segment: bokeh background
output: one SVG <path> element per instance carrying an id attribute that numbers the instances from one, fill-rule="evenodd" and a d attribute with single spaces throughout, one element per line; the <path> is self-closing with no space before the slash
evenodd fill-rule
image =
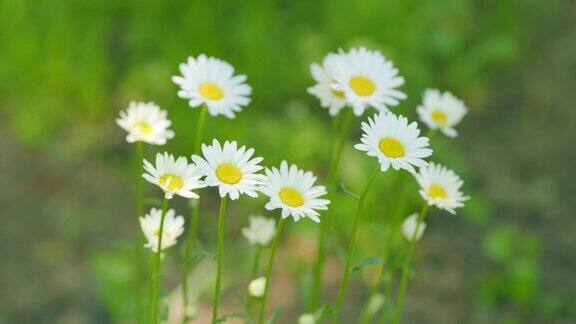
<path id="1" fill-rule="evenodd" d="M 427 86 L 451 91 L 464 100 L 471 111 L 460 126 L 457 140 L 434 137 L 435 160 L 449 165 L 467 180 L 463 190 L 473 198 L 457 216 L 435 211 L 429 216 L 427 232 L 416 253 L 417 278 L 410 283 L 404 320 L 409 323 L 568 323 L 576 321 L 575 203 L 576 155 L 576 4 L 572 1 L 505 0 L 273 1 L 148 1 L 0 0 L 0 196 L 2 219 L 0 230 L 0 323 L 130 323 L 131 240 L 135 236 L 133 147 L 125 143 L 124 134 L 113 121 L 131 100 L 154 101 L 169 111 L 177 137 L 165 147 L 147 149 L 148 158 L 160 149 L 189 156 L 197 112 L 176 96 L 177 87 L 169 80 L 187 56 L 204 53 L 230 61 L 254 88 L 252 104 L 234 120 L 209 117 L 204 138 L 234 139 L 253 148 L 272 166 L 285 159 L 318 173 L 324 182 L 330 117 L 305 90 L 312 82 L 308 64 L 319 61 L 328 51 L 360 45 L 379 50 L 394 62 L 407 81 L 403 89 L 410 97 L 393 110 L 415 120 L 415 108 Z M 311 222 L 290 223 L 281 246 L 275 273 L 272 304 L 284 307 L 279 323 L 292 323 L 303 310 L 301 301 L 314 251 L 317 226 Z M 245 291 L 251 251 L 239 231 L 251 213 L 264 213 L 264 199 L 241 199 L 231 205 L 227 218 L 226 310 L 234 311 Z M 379 178 L 364 214 L 359 259 L 380 253 L 385 238 L 379 229 L 394 211 L 397 175 L 392 172 Z M 333 300 L 341 270 L 339 255 L 354 203 L 348 196 L 337 192 L 333 215 L 339 235 L 333 242 L 325 276 L 325 300 Z M 342 180 L 352 190 L 359 190 L 374 162 L 351 147 L 360 136 L 357 118 L 342 163 Z M 200 234 L 207 251 L 214 250 L 217 198 L 213 189 L 204 193 Z M 347 323 L 353 323 L 376 267 L 367 267 L 353 277 L 347 304 Z M 168 255 L 164 291 L 174 289 L 179 281 L 178 248 Z M 210 309 L 209 298 L 199 298 L 197 306 L 201 313 Z M 188 205 L 178 198 L 174 205 L 181 214 L 188 215 Z M 409 209 L 417 210 L 420 202 L 414 191 Z M 148 197 L 160 197 L 155 188 L 148 187 Z M 200 275 L 200 282 L 213 277 Z"/>

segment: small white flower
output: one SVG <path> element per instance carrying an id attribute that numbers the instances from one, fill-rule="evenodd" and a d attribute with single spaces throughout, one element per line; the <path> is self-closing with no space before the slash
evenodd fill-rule
<path id="1" fill-rule="evenodd" d="M 179 97 L 189 100 L 189 106 L 193 108 L 206 104 L 208 108 L 209 113 L 214 116 L 223 115 L 231 119 L 235 118 L 235 113 L 241 111 L 243 106 L 247 106 L 250 102 L 250 96 L 252 89 L 246 82 L 246 75 L 234 75 L 234 70 L 233 66 L 222 60 L 201 54 L 197 58 L 189 57 L 186 63 L 180 64 L 179 68 L 182 76 L 172 76 L 173 82 L 179 85 L 181 89 L 177 93 Z"/>
<path id="2" fill-rule="evenodd" d="M 302 314 L 298 319 L 297 323 L 300 324 L 314 324 L 316 323 L 316 319 L 314 315 L 313 314 L 305 313 L 306 314 Z"/>
<path id="3" fill-rule="evenodd" d="M 158 253 L 158 242 L 160 231 L 162 213 L 162 209 L 152 208 L 149 214 L 139 218 L 141 227 L 144 235 L 148 242 L 143 247 L 150 248 L 154 253 Z M 162 235 L 161 250 L 171 247 L 177 243 L 177 239 L 184 231 L 184 218 L 181 216 L 175 216 L 175 212 L 173 209 L 169 209 L 164 216 L 164 219 L 162 231 Z"/>
<path id="4" fill-rule="evenodd" d="M 200 180 L 202 176 L 199 169 L 193 164 L 188 164 L 186 157 L 179 157 L 176 161 L 173 155 L 164 152 L 164 154 L 158 153 L 156 156 L 155 166 L 144 159 L 144 168 L 146 172 L 142 176 L 148 181 L 158 186 L 164 190 L 166 199 L 171 199 L 175 194 L 188 198 L 200 198 L 197 194 L 192 191 L 196 189 L 205 187 L 204 181 Z"/>
<path id="5" fill-rule="evenodd" d="M 249 220 L 249 226 L 241 229 L 242 233 L 251 244 L 259 244 L 263 246 L 267 246 L 274 236 L 275 232 L 276 222 L 273 218 L 267 218 L 257 215 L 259 216 L 251 216 Z"/>
<path id="6" fill-rule="evenodd" d="M 399 101 L 405 99 L 406 95 L 397 88 L 404 84 L 404 78 L 398 74 L 398 70 L 394 67 L 392 62 L 384 58 L 380 52 L 368 50 L 362 47 L 360 48 L 352 48 L 349 52 L 345 53 L 340 49 L 341 59 L 337 61 L 333 68 L 333 78 L 332 89 L 343 92 L 347 100 L 352 106 L 354 113 L 358 116 L 362 115 L 367 106 L 371 106 L 380 111 L 388 111 L 388 107 L 394 106 L 398 105 Z"/>
<path id="7" fill-rule="evenodd" d="M 260 277 L 258 278 L 253 280 L 249 283 L 248 287 L 248 291 L 250 296 L 256 298 L 260 298 L 264 295 L 264 291 L 266 286 L 266 278 L 264 277 Z"/>
<path id="8" fill-rule="evenodd" d="M 171 122 L 167 118 L 167 112 L 152 102 L 145 103 L 143 102 L 130 102 L 126 111 L 120 111 L 120 117 L 115 120 L 117 124 L 128 133 L 126 137 L 127 142 L 132 143 L 140 141 L 155 145 L 163 145 L 170 139 L 174 137 L 174 132 L 169 129 Z"/>
<path id="9" fill-rule="evenodd" d="M 263 169 L 259 164 L 264 158 L 258 157 L 252 158 L 254 151 L 252 148 L 248 149 L 244 146 L 238 148 L 235 141 L 230 142 L 226 141 L 222 147 L 215 138 L 211 145 L 202 144 L 203 157 L 195 155 L 191 157 L 200 169 L 202 174 L 206 176 L 205 180 L 206 186 L 217 186 L 219 189 L 219 193 L 222 198 L 227 195 L 233 200 L 239 199 L 240 194 L 246 194 L 251 197 L 257 197 L 257 187 L 262 183 L 264 176 L 256 173 Z"/>
<path id="10" fill-rule="evenodd" d="M 426 223 L 422 222 L 418 228 L 418 220 L 419 214 L 415 213 L 407 217 L 404 221 L 402 225 L 402 233 L 404 237 L 407 241 L 412 241 L 413 239 L 416 241 L 420 240 L 423 235 L 424 231 L 426 227 Z M 417 227 L 418 231 L 416 232 Z"/>
<path id="11" fill-rule="evenodd" d="M 380 294 L 375 294 L 369 301 L 367 308 L 367 312 L 372 316 L 373 316 L 381 309 L 384 304 L 386 300 L 385 296 L 383 294 L 379 293 Z"/>
<path id="12" fill-rule="evenodd" d="M 381 170 L 385 172 L 391 166 L 396 170 L 405 169 L 413 173 L 416 171 L 413 166 L 420 167 L 427 166 L 427 162 L 422 159 L 432 155 L 432 150 L 428 148 L 430 140 L 426 137 L 419 137 L 420 131 L 417 126 L 417 122 L 408 123 L 407 118 L 389 113 L 380 113 L 362 124 L 363 136 L 362 134 L 361 143 L 355 145 L 356 149 L 367 152 L 367 155 L 377 157 L 381 166 Z"/>
<path id="13" fill-rule="evenodd" d="M 454 128 L 462 119 L 467 114 L 468 110 L 464 103 L 449 92 L 442 93 L 438 90 L 428 89 L 424 92 L 423 104 L 417 107 L 417 111 L 420 118 L 430 129 L 440 129 L 441 132 L 447 136 L 452 137 L 457 137 L 457 132 Z"/>
<path id="14" fill-rule="evenodd" d="M 295 165 L 288 166 L 287 161 L 282 161 L 279 169 L 275 168 L 265 170 L 267 178 L 259 191 L 270 197 L 270 201 L 264 207 L 269 210 L 280 208 L 282 217 L 285 218 L 292 216 L 296 222 L 301 218 L 307 217 L 316 222 L 320 222 L 318 210 L 324 210 L 328 209 L 329 200 L 319 198 L 327 193 L 325 186 L 313 186 L 317 178 L 310 172 L 305 172 L 301 170 Z"/>
<path id="15" fill-rule="evenodd" d="M 426 167 L 420 168 L 419 173 L 414 175 L 421 189 L 419 193 L 428 204 L 446 210 L 455 215 L 455 209 L 464 206 L 464 202 L 470 198 L 463 195 L 460 189 L 464 182 L 451 170 L 441 165 L 432 162 Z"/>
<path id="16" fill-rule="evenodd" d="M 308 88 L 308 93 L 317 97 L 320 101 L 321 106 L 329 109 L 329 113 L 332 117 L 336 115 L 347 105 L 347 101 L 342 91 L 332 89 L 332 83 L 334 82 L 333 73 L 335 67 L 339 60 L 342 60 L 342 54 L 329 53 L 323 60 L 322 65 L 314 63 L 310 66 L 312 76 L 317 83 L 313 86 Z"/>

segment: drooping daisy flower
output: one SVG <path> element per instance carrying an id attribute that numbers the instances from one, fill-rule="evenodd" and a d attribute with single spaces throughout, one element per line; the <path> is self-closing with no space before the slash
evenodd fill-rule
<path id="1" fill-rule="evenodd" d="M 398 70 L 394 67 L 392 62 L 384 58 L 380 52 L 367 50 L 367 48 L 353 48 L 347 53 L 340 51 L 340 55 L 342 59 L 337 61 L 333 68 L 333 72 L 334 83 L 332 83 L 332 89 L 343 92 L 347 100 L 352 106 L 355 114 L 358 116 L 362 115 L 367 106 L 371 106 L 381 111 L 388 111 L 388 107 L 398 105 L 399 101 L 405 99 L 406 95 L 397 88 L 404 84 L 404 78 L 398 75 Z"/>
<path id="2" fill-rule="evenodd" d="M 430 129 L 440 129 L 441 132 L 447 136 L 452 137 L 457 137 L 457 132 L 454 128 L 462 119 L 467 114 L 468 110 L 463 101 L 457 98 L 449 92 L 442 93 L 438 90 L 428 89 L 424 92 L 423 104 L 417 107 L 417 111 L 420 118 Z"/>
<path id="3" fill-rule="evenodd" d="M 219 193 L 222 198 L 227 195 L 233 200 L 239 199 L 240 194 L 246 194 L 252 197 L 257 197 L 256 189 L 262 182 L 264 176 L 256 173 L 263 169 L 259 164 L 264 158 L 258 157 L 252 158 L 254 151 L 252 148 L 248 149 L 244 146 L 238 148 L 235 141 L 230 142 L 226 141 L 222 147 L 215 138 L 211 145 L 202 144 L 201 149 L 204 157 L 193 155 L 192 159 L 200 169 L 202 174 L 206 176 L 204 180 L 207 186 L 217 186 L 219 189 Z"/>
<path id="4" fill-rule="evenodd" d="M 464 206 L 464 202 L 470 198 L 463 195 L 460 189 L 464 182 L 451 170 L 441 165 L 431 162 L 428 166 L 420 168 L 419 173 L 415 174 L 416 179 L 420 186 L 420 194 L 428 204 L 446 210 L 455 215 L 455 209 Z"/>
<path id="5" fill-rule="evenodd" d="M 267 246 L 274 236 L 276 228 L 276 221 L 271 218 L 266 218 L 262 216 L 256 215 L 258 216 L 251 216 L 249 220 L 249 226 L 241 229 L 242 233 L 251 244 L 259 244 L 263 246 Z"/>
<path id="6" fill-rule="evenodd" d="M 317 83 L 313 86 L 307 89 L 308 93 L 317 97 L 320 101 L 321 106 L 329 109 L 329 113 L 332 117 L 336 115 L 348 104 L 343 92 L 332 88 L 332 83 L 334 82 L 333 71 L 339 60 L 343 60 L 342 54 L 329 53 L 323 60 L 322 65 L 314 63 L 310 66 L 312 76 Z"/>
<path id="7" fill-rule="evenodd" d="M 418 241 L 423 235 L 424 231 L 426 227 L 426 223 L 422 222 L 418 227 L 418 220 L 419 214 L 415 213 L 407 217 L 404 221 L 402 225 L 402 233 L 404 237 L 408 242 L 413 240 Z M 417 227 L 418 231 L 416 232 Z"/>
<path id="8" fill-rule="evenodd" d="M 169 129 L 171 121 L 167 119 L 167 112 L 152 102 L 145 103 L 143 102 L 130 102 L 126 111 L 120 111 L 120 117 L 115 120 L 117 124 L 128 133 L 126 137 L 127 142 L 132 143 L 140 141 L 155 145 L 163 145 L 170 139 L 174 137 L 174 132 Z"/>
<path id="9" fill-rule="evenodd" d="M 367 152 L 367 155 L 377 157 L 381 166 L 381 171 L 387 171 L 391 165 L 395 170 L 405 169 L 413 173 L 416 171 L 413 166 L 420 167 L 427 166 L 427 162 L 422 159 L 432 155 L 432 150 L 428 148 L 430 140 L 426 137 L 419 137 L 420 132 L 415 121 L 409 124 L 405 117 L 383 112 L 373 117 L 362 123 L 363 134 L 361 139 L 361 143 L 355 145 L 356 149 Z"/>
<path id="10" fill-rule="evenodd" d="M 186 63 L 180 64 L 179 68 L 182 76 L 173 76 L 171 80 L 182 88 L 177 93 L 179 97 L 189 100 L 189 105 L 193 108 L 206 104 L 208 108 L 209 113 L 214 116 L 223 115 L 229 118 L 233 119 L 236 112 L 240 112 L 242 108 L 250 103 L 250 96 L 252 89 L 246 82 L 246 75 L 234 75 L 234 68 L 228 63 L 222 60 L 201 54 L 197 58 L 189 57 Z"/>
<path id="11" fill-rule="evenodd" d="M 264 277 L 260 277 L 253 280 L 249 283 L 248 290 L 250 296 L 254 298 L 261 298 L 264 294 L 266 283 L 266 278 Z"/>
<path id="12" fill-rule="evenodd" d="M 307 217 L 316 222 L 320 222 L 318 210 L 326 210 L 330 200 L 319 198 L 327 193 L 325 186 L 313 186 L 317 178 L 312 173 L 301 170 L 295 165 L 288 166 L 287 161 L 282 161 L 279 169 L 275 168 L 265 170 L 267 177 L 264 184 L 259 190 L 269 197 L 270 201 L 265 206 L 266 209 L 271 210 L 280 208 L 282 217 L 285 218 L 292 216 L 296 222 L 301 218 Z"/>
<path id="13" fill-rule="evenodd" d="M 179 157 L 176 161 L 173 155 L 164 152 L 163 154 L 157 153 L 155 166 L 144 159 L 144 168 L 146 172 L 142 176 L 151 183 L 157 185 L 165 191 L 165 197 L 170 200 L 175 194 L 188 198 L 200 198 L 193 190 L 205 187 L 204 181 L 200 180 L 202 176 L 199 169 L 193 164 L 188 164 L 186 157 Z"/>
<path id="14" fill-rule="evenodd" d="M 139 218 L 141 227 L 145 238 L 146 238 L 147 242 L 144 247 L 149 248 L 156 254 L 158 251 L 158 244 L 162 213 L 162 209 L 152 208 L 149 214 Z M 174 209 L 169 209 L 164 216 L 162 235 L 161 250 L 171 247 L 177 243 L 177 239 L 184 231 L 184 218 L 181 216 L 176 216 Z"/>

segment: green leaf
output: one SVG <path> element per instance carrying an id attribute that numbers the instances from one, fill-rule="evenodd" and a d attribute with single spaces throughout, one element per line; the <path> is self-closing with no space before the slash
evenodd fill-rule
<path id="1" fill-rule="evenodd" d="M 355 272 L 360 270 L 367 266 L 378 264 L 382 264 L 384 262 L 382 258 L 378 257 L 368 257 L 352 268 L 352 272 Z"/>
<path id="2" fill-rule="evenodd" d="M 347 189 L 346 184 L 342 182 L 341 181 L 339 185 L 342 191 L 343 192 L 348 195 L 352 197 L 356 200 L 358 201 L 359 200 L 359 196 L 351 191 Z"/>
<path id="3" fill-rule="evenodd" d="M 265 324 L 273 324 L 275 323 L 277 318 L 279 317 L 282 312 L 282 308 L 281 307 L 277 307 L 274 311 L 272 315 L 266 320 Z"/>
<path id="4" fill-rule="evenodd" d="M 253 321 L 247 314 L 239 312 L 236 313 L 226 314 L 220 317 L 216 320 L 216 323 L 222 323 L 229 319 L 233 319 L 234 318 L 243 320 L 244 322 L 248 324 L 253 323 Z"/>

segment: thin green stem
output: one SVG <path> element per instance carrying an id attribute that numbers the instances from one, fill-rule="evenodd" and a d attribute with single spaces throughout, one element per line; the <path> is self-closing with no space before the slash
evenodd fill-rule
<path id="1" fill-rule="evenodd" d="M 355 214 L 353 219 L 352 234 L 349 245 L 346 258 L 343 276 L 341 281 L 333 323 L 338 323 L 340 318 L 343 304 L 348 284 L 348 280 L 352 261 L 356 243 L 357 232 L 359 223 L 360 214 L 368 192 L 376 176 L 380 171 L 380 165 L 378 164 L 372 172 L 359 198 Z"/>
<path id="2" fill-rule="evenodd" d="M 338 167 L 342 156 L 343 148 L 347 140 L 352 113 L 345 114 L 345 117 L 341 117 L 341 114 L 335 117 L 332 122 L 331 130 L 332 138 L 336 137 L 336 148 L 332 139 L 330 141 L 328 167 L 329 165 L 328 176 L 329 190 L 327 199 L 331 200 L 336 187 L 338 171 Z M 308 311 L 312 311 L 319 306 L 321 287 L 321 277 L 324 262 L 327 255 L 327 248 L 328 238 L 331 226 L 331 219 L 329 211 L 321 222 L 318 237 L 318 249 L 316 258 L 313 269 L 312 282 L 311 304 Z"/>
<path id="3" fill-rule="evenodd" d="M 275 255 L 281 235 L 284 225 L 284 218 L 280 218 L 278 222 L 276 232 L 272 244 L 268 263 L 265 277 L 266 279 L 264 292 L 260 306 L 259 318 L 257 324 L 264 324 L 266 306 L 269 289 L 271 278 L 273 263 Z"/>
<path id="4" fill-rule="evenodd" d="M 141 297 L 144 290 L 143 282 L 145 281 L 145 272 L 143 269 L 144 262 L 143 249 L 144 240 L 143 235 L 138 226 L 135 241 L 135 268 L 136 274 L 134 282 L 135 286 L 135 308 L 137 323 L 143 323 L 143 312 L 141 311 L 143 306 L 143 300 Z M 136 216 L 137 224 L 139 224 L 139 217 L 143 216 L 144 212 L 144 187 L 142 175 L 143 171 L 144 143 L 142 142 L 137 142 L 135 146 L 135 150 L 134 154 L 135 158 L 134 163 L 136 187 L 135 197 L 136 209 Z"/>
<path id="5" fill-rule="evenodd" d="M 223 267 L 223 256 L 224 222 L 224 218 L 226 207 L 227 198 L 225 195 L 221 200 L 219 216 L 218 221 L 218 236 L 217 259 L 217 270 L 215 288 L 213 304 L 212 321 L 213 324 L 217 322 L 218 316 L 218 309 L 220 297 L 221 283 L 222 279 Z"/>
<path id="6" fill-rule="evenodd" d="M 250 279 L 254 279 L 256 278 L 258 273 L 260 260 L 261 254 L 263 250 L 263 246 L 259 244 L 256 244 L 254 258 L 252 266 L 251 275 Z"/>
<path id="7" fill-rule="evenodd" d="M 162 205 L 162 211 L 158 236 L 157 250 L 153 257 L 151 276 L 150 307 L 150 314 L 149 323 L 154 324 L 159 323 L 159 294 L 161 270 L 161 258 L 162 248 L 161 250 L 164 225 L 164 218 L 166 213 L 168 209 L 169 201 L 167 198 L 164 198 Z"/>
<path id="8" fill-rule="evenodd" d="M 200 215 L 199 200 L 192 200 L 191 205 L 191 210 L 189 224 L 189 230 L 184 259 L 184 269 L 182 285 L 183 292 L 182 296 L 183 302 L 184 315 L 182 321 L 183 324 L 189 321 L 187 310 L 189 305 L 188 278 L 190 274 L 192 265 L 191 255 L 197 238 L 197 228 L 198 220 Z M 193 154 L 197 154 L 200 152 L 200 148 L 207 110 L 206 105 L 201 105 L 198 117 L 193 143 Z"/>
<path id="9" fill-rule="evenodd" d="M 406 287 L 408 282 L 409 272 L 409 266 L 413 255 L 414 249 L 416 242 L 416 237 L 421 225 L 425 218 L 429 207 L 428 203 L 424 203 L 419 215 L 417 222 L 417 224 L 412 237 L 409 243 L 406 257 L 404 261 L 401 278 L 400 285 L 398 291 L 398 295 L 397 299 L 395 315 L 393 323 L 395 324 L 399 323 L 401 317 L 404 298 Z"/>

